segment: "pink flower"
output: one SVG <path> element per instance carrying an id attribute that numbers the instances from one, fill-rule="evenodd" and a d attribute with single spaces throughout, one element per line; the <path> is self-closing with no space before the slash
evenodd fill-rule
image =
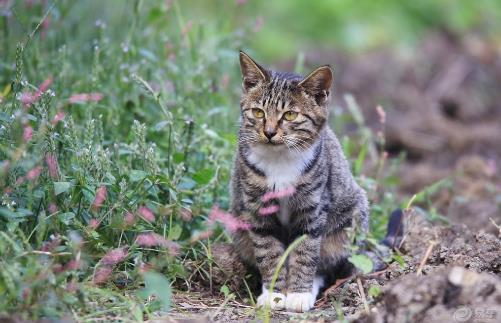
<path id="1" fill-rule="evenodd" d="M 37 91 L 35 93 L 25 92 L 21 94 L 21 96 L 20 101 L 26 106 L 31 104 L 37 101 L 40 97 L 42 93 L 46 91 L 52 82 L 52 78 L 50 77 L 46 79 L 45 79 L 39 86 Z"/>
<path id="2" fill-rule="evenodd" d="M 33 129 L 29 126 L 24 126 L 23 131 L 23 135 L 22 137 L 24 142 L 28 142 L 32 137 L 33 133 Z"/>
<path id="3" fill-rule="evenodd" d="M 10 166 L 10 162 L 9 160 L 5 160 L 0 163 L 0 171 L 3 173 L 7 172 Z"/>
<path id="4" fill-rule="evenodd" d="M 75 281 L 71 281 L 67 283 L 65 290 L 70 293 L 74 293 L 77 290 L 78 286 L 76 282 Z"/>
<path id="5" fill-rule="evenodd" d="M 126 247 L 121 247 L 123 248 L 119 248 L 113 249 L 107 252 L 103 258 L 101 259 L 101 263 L 104 265 L 114 265 L 123 261 L 126 257 L 127 256 Z"/>
<path id="6" fill-rule="evenodd" d="M 101 207 L 106 198 L 107 192 L 106 187 L 104 186 L 99 186 L 101 187 L 97 188 L 94 200 L 91 207 L 92 209 L 96 210 Z"/>
<path id="7" fill-rule="evenodd" d="M 79 261 L 75 259 L 71 259 L 65 266 L 65 270 L 75 270 L 79 269 L 81 264 L 80 261 Z"/>
<path id="8" fill-rule="evenodd" d="M 271 191 L 264 194 L 261 200 L 262 200 L 263 203 L 265 203 L 273 199 L 279 199 L 285 197 L 290 196 L 295 193 L 295 188 L 293 187 L 289 187 L 282 190 L 275 191 Z"/>
<path id="9" fill-rule="evenodd" d="M 81 93 L 79 94 L 75 94 L 71 95 L 68 101 L 73 104 L 78 103 L 92 102 L 96 102 L 100 101 L 103 97 L 101 93 Z"/>
<path id="10" fill-rule="evenodd" d="M 229 74 L 224 74 L 221 78 L 220 83 L 220 87 L 223 91 L 224 90 L 228 87 L 230 79 L 229 76 Z"/>
<path id="11" fill-rule="evenodd" d="M 217 206 L 213 206 L 209 215 L 209 221 L 216 221 L 223 225 L 228 231 L 233 232 L 240 230 L 248 230 L 251 228 L 251 224 L 236 218 L 233 215 L 220 210 Z"/>
<path id="12" fill-rule="evenodd" d="M 213 232 L 212 230 L 207 230 L 205 231 L 204 231 L 197 233 L 190 238 L 190 243 L 193 243 L 200 240 L 204 240 L 212 236 Z"/>
<path id="13" fill-rule="evenodd" d="M 378 116 L 380 124 L 384 124 L 386 120 L 386 114 L 383 108 L 379 105 L 376 108 L 376 112 Z"/>
<path id="14" fill-rule="evenodd" d="M 253 28 L 253 31 L 257 33 L 261 29 L 264 24 L 264 18 L 262 16 L 258 16 L 256 19 L 255 24 Z"/>
<path id="15" fill-rule="evenodd" d="M 64 112 L 60 111 L 58 111 L 51 121 L 52 126 L 53 125 L 55 125 L 59 122 L 63 120 L 65 116 Z"/>
<path id="16" fill-rule="evenodd" d="M 39 85 L 37 93 L 38 93 L 38 96 L 42 93 L 46 91 L 49 87 L 52 82 L 52 77 L 49 77 L 46 79 Z"/>
<path id="17" fill-rule="evenodd" d="M 92 279 L 93 283 L 98 285 L 103 283 L 108 280 L 112 272 L 112 269 L 108 267 L 99 267 L 95 272 Z"/>
<path id="18" fill-rule="evenodd" d="M 246 4 L 247 0 L 235 0 L 235 4 L 238 6 L 240 6 Z"/>
<path id="19" fill-rule="evenodd" d="M 25 178 L 26 177 L 22 176 L 18 178 L 17 177 L 16 183 L 15 181 L 16 186 L 23 184 L 25 180 Z"/>
<path id="20" fill-rule="evenodd" d="M 168 248 L 171 255 L 175 255 L 179 247 L 177 244 L 164 238 L 164 237 L 158 234 L 150 232 L 151 233 L 147 233 L 139 234 L 136 239 L 135 243 L 140 246 L 149 247 L 159 246 L 161 247 Z"/>
<path id="21" fill-rule="evenodd" d="M 36 100 L 33 94 L 29 92 L 23 92 L 21 95 L 20 99 L 21 103 L 26 106 L 32 104 Z"/>
<path id="22" fill-rule="evenodd" d="M 154 268 L 153 267 L 151 264 L 141 262 L 139 266 L 139 271 L 140 273 L 144 273 L 149 271 Z"/>
<path id="23" fill-rule="evenodd" d="M 45 160 L 48 168 L 49 176 L 54 179 L 56 179 L 58 176 L 57 163 L 57 159 L 51 154 L 47 154 Z"/>
<path id="24" fill-rule="evenodd" d="M 182 36 L 185 37 L 189 32 L 192 28 L 193 27 L 193 23 L 190 19 L 183 27 L 181 31 Z"/>
<path id="25" fill-rule="evenodd" d="M 497 172 L 498 166 L 497 168 L 496 160 L 492 158 L 491 158 L 486 161 L 486 167 L 487 175 L 491 177 L 495 175 Z"/>
<path id="26" fill-rule="evenodd" d="M 97 219 L 93 218 L 89 220 L 88 227 L 89 228 L 92 230 L 94 230 L 98 227 L 99 223 Z"/>
<path id="27" fill-rule="evenodd" d="M 52 266 L 52 271 L 57 274 L 58 273 L 60 273 L 64 271 L 64 268 L 62 264 L 57 263 Z"/>
<path id="28" fill-rule="evenodd" d="M 51 251 L 55 248 L 60 245 L 61 241 L 60 237 L 58 236 L 51 236 L 51 239 L 52 240 L 43 242 L 42 246 L 40 250 L 43 251 Z"/>
<path id="29" fill-rule="evenodd" d="M 50 16 L 47 16 L 46 19 L 43 20 L 41 26 L 41 33 L 40 35 L 42 39 L 44 39 L 47 31 L 49 27 L 50 23 Z"/>
<path id="30" fill-rule="evenodd" d="M 135 222 L 135 218 L 134 214 L 133 214 L 129 212 L 127 212 L 124 217 L 124 221 L 126 225 L 131 225 Z"/>
<path id="31" fill-rule="evenodd" d="M 266 215 L 274 214 L 275 213 L 279 210 L 279 206 L 277 205 L 272 205 L 267 207 L 261 208 L 259 209 L 258 213 L 263 216 Z"/>
<path id="32" fill-rule="evenodd" d="M 56 213 L 57 212 L 57 208 L 56 204 L 51 202 L 48 206 L 49 213 L 52 214 Z"/>
<path id="33" fill-rule="evenodd" d="M 41 166 L 37 166 L 27 172 L 26 177 L 28 180 L 32 181 L 36 179 L 37 179 L 41 172 L 42 168 Z"/>
<path id="34" fill-rule="evenodd" d="M 139 215 L 145 220 L 149 222 L 153 222 L 155 221 L 155 217 L 151 210 L 145 206 L 141 206 L 138 210 Z"/>
<path id="35" fill-rule="evenodd" d="M 187 222 L 191 221 L 192 217 L 192 213 L 191 210 L 188 209 L 183 207 L 178 210 L 178 214 L 183 221 Z"/>

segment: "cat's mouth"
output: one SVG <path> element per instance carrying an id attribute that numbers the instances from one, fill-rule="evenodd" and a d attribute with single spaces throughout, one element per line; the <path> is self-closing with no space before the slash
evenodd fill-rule
<path id="1" fill-rule="evenodd" d="M 270 146 L 279 146 L 284 145 L 284 142 L 282 141 L 275 141 L 271 139 L 272 140 L 268 140 L 264 142 L 265 145 Z"/>

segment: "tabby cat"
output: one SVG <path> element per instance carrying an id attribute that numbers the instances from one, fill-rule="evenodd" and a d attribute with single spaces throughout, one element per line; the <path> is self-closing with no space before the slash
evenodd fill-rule
<path id="1" fill-rule="evenodd" d="M 270 308 L 301 312 L 308 311 L 313 305 L 326 276 L 346 265 L 347 252 L 345 248 L 347 237 L 344 229 L 356 222 L 363 231 L 368 229 L 368 204 L 365 192 L 356 183 L 336 137 L 327 124 L 329 95 L 333 77 L 330 66 L 319 67 L 304 78 L 295 74 L 271 71 L 262 67 L 244 53 L 240 51 L 240 64 L 243 80 L 238 143 L 231 181 L 231 212 L 240 219 L 251 224 L 251 230 L 235 232 L 234 243 L 243 261 L 258 268 L 262 281 L 262 293 L 257 300 L 259 307 L 269 303 Z M 280 271 L 272 293 L 268 292 L 274 271 L 280 258 L 289 244 L 303 234 L 308 235 L 289 255 L 285 264 Z M 262 197 L 269 192 L 285 191 L 291 194 L 266 200 Z"/>

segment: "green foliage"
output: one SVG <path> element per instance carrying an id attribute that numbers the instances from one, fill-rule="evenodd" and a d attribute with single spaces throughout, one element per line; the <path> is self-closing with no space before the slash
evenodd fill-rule
<path id="1" fill-rule="evenodd" d="M 169 283 L 166 278 L 162 275 L 158 273 L 151 271 L 144 273 L 144 279 L 145 285 L 144 289 L 139 292 L 142 297 L 145 298 L 152 296 L 156 297 L 156 302 L 160 305 L 160 309 L 167 312 L 170 306 L 171 289 Z M 149 310 L 154 311 L 154 308 Z"/>
<path id="2" fill-rule="evenodd" d="M 373 268 L 373 264 L 370 258 L 364 255 L 351 255 L 348 259 L 352 264 L 364 274 L 370 273 L 371 272 Z"/>

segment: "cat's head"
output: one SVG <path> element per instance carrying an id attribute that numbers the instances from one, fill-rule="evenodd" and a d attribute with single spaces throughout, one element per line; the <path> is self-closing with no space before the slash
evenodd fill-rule
<path id="1" fill-rule="evenodd" d="M 281 147 L 296 151 L 302 151 L 308 148 L 315 142 L 327 119 L 328 110 L 327 106 L 332 80 L 332 69 L 328 66 L 321 66 L 304 78 L 298 75 L 271 71 L 264 68 L 250 58 L 247 54 L 240 52 L 240 64 L 243 81 L 242 85 L 243 89 L 241 100 L 241 119 L 240 140 L 251 145 L 267 146 L 279 149 Z"/>

